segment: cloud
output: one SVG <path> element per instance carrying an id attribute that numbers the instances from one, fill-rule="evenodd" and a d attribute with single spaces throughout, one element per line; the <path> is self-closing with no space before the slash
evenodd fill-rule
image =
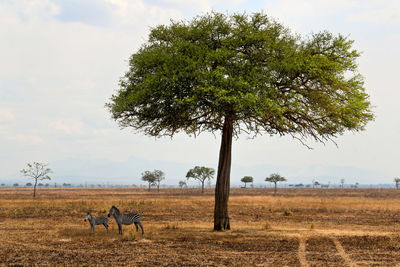
<path id="1" fill-rule="evenodd" d="M 18 11 L 18 15 L 25 20 L 43 20 L 51 18 L 57 15 L 60 11 L 60 7 L 51 0 L 22 0 L 18 1 L 6 1 L 6 5 L 7 5 L 13 9 Z"/>
<path id="2" fill-rule="evenodd" d="M 33 145 L 43 144 L 45 143 L 43 139 L 39 136 L 34 135 L 16 134 L 17 135 L 8 136 L 7 139 L 11 141 L 16 141 L 20 143 L 27 144 L 35 144 Z"/>
<path id="3" fill-rule="evenodd" d="M 11 121 L 15 119 L 15 115 L 10 111 L 12 110 L 1 108 L 0 109 L 0 123 L 2 120 L 7 121 Z"/>
<path id="4" fill-rule="evenodd" d="M 277 18 L 282 18 L 289 19 L 295 17 L 303 17 L 309 19 L 321 18 L 323 17 L 330 16 L 343 17 L 348 22 L 364 22 L 380 24 L 400 24 L 400 1 L 396 0 L 388 0 L 384 1 L 378 0 L 365 0 L 361 1 L 355 0 L 338 0 L 334 1 L 328 0 L 283 0 L 275 1 L 267 0 L 265 2 L 267 13 Z"/>
<path id="5" fill-rule="evenodd" d="M 71 135 L 81 135 L 87 133 L 85 126 L 81 121 L 70 119 L 65 119 L 63 120 L 59 120 L 52 125 L 54 129 L 61 133 Z"/>

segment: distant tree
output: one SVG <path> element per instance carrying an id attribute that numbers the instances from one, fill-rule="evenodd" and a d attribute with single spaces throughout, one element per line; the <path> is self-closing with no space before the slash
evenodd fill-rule
<path id="1" fill-rule="evenodd" d="M 187 21 L 173 21 L 168 25 L 160 25 L 150 30 L 149 39 L 129 58 L 129 68 L 120 82 L 120 88 L 107 105 L 113 117 L 121 127 L 131 127 L 151 136 L 173 136 L 181 131 L 193 136 L 204 131 L 222 133 L 215 193 L 214 220 L 214 230 L 221 231 L 230 228 L 228 209 L 230 185 L 232 138 L 245 131 L 252 135 L 289 135 L 304 143 L 308 138 L 325 143 L 348 130 L 360 132 L 373 117 L 368 95 L 363 86 L 363 77 L 358 73 L 356 60 L 361 54 L 352 48 L 353 41 L 340 34 L 336 36 L 326 31 L 302 37 L 263 13 L 229 15 L 212 12 Z"/>
<path id="2" fill-rule="evenodd" d="M 38 183 L 38 186 L 41 187 L 45 184 L 42 183 Z"/>
<path id="3" fill-rule="evenodd" d="M 179 181 L 179 187 L 184 188 L 182 187 L 187 187 L 187 183 L 184 181 Z"/>
<path id="4" fill-rule="evenodd" d="M 144 171 L 146 172 L 142 173 L 142 180 L 146 182 L 148 182 L 148 191 L 150 192 L 151 185 L 154 185 L 155 183 L 156 178 L 155 177 L 153 173 L 154 172 L 148 171 Z"/>
<path id="5" fill-rule="evenodd" d="M 144 171 L 146 172 L 142 173 L 142 180 L 148 182 L 149 184 L 148 192 L 149 192 L 152 185 L 157 185 L 158 191 L 159 193 L 159 186 L 161 181 L 165 179 L 165 174 L 160 170 L 154 170 L 153 172 L 149 171 Z"/>
<path id="6" fill-rule="evenodd" d="M 277 184 L 278 182 L 282 182 L 287 181 L 284 177 L 276 173 L 274 173 L 272 174 L 264 180 L 268 182 L 274 183 L 274 192 L 276 195 L 277 188 Z"/>
<path id="7" fill-rule="evenodd" d="M 246 188 L 246 184 L 249 183 L 253 183 L 253 177 L 251 176 L 245 176 L 241 179 L 241 183 L 242 181 L 245 185 L 245 189 Z"/>
<path id="8" fill-rule="evenodd" d="M 27 183 L 26 184 L 27 187 L 31 187 L 32 185 L 33 184 L 29 182 Z"/>
<path id="9" fill-rule="evenodd" d="M 340 181 L 341 185 L 341 188 L 344 188 L 345 179 L 341 179 Z"/>
<path id="10" fill-rule="evenodd" d="M 1 186 L 4 187 L 5 185 L 6 184 L 2 183 Z"/>
<path id="11" fill-rule="evenodd" d="M 314 188 L 321 185 L 319 181 L 315 180 L 313 180 L 313 188 Z"/>
<path id="12" fill-rule="evenodd" d="M 357 181 L 355 184 L 355 188 L 358 188 L 359 184 Z"/>
<path id="13" fill-rule="evenodd" d="M 394 178 L 395 186 L 396 184 L 396 189 L 399 189 L 400 183 L 400 178 Z"/>
<path id="14" fill-rule="evenodd" d="M 215 170 L 212 168 L 210 168 L 202 166 L 195 166 L 195 167 L 191 169 L 187 172 L 186 177 L 188 179 L 192 178 L 193 179 L 200 181 L 200 182 L 202 186 L 202 191 L 200 192 L 204 193 L 204 182 L 208 179 L 212 179 L 214 174 L 215 174 Z"/>
<path id="15" fill-rule="evenodd" d="M 14 187 L 18 187 L 20 185 L 18 183 L 14 183 L 13 185 Z"/>
<path id="16" fill-rule="evenodd" d="M 165 173 L 160 170 L 155 170 L 153 171 L 155 178 L 155 183 L 157 186 L 158 192 L 160 191 L 159 186 L 160 188 L 160 182 L 165 179 Z"/>
<path id="17" fill-rule="evenodd" d="M 36 196 L 36 188 L 38 181 L 45 180 L 51 180 L 51 178 L 47 175 L 52 172 L 50 168 L 47 167 L 47 164 L 36 162 L 32 162 L 34 163 L 29 163 L 27 164 L 28 168 L 26 169 L 22 169 L 21 172 L 23 175 L 31 178 L 34 179 L 34 191 L 33 195 L 35 199 Z"/>
<path id="18" fill-rule="evenodd" d="M 45 187 L 49 187 L 49 183 L 47 183 L 46 182 Z"/>

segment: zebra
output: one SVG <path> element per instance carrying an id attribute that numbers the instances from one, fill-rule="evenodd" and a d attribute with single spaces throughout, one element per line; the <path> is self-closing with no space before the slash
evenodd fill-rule
<path id="1" fill-rule="evenodd" d="M 91 233 L 94 233 L 95 231 L 95 225 L 98 225 L 103 224 L 106 229 L 106 230 L 108 234 L 108 218 L 107 218 L 103 216 L 97 217 L 93 217 L 95 216 L 90 215 L 90 213 L 86 213 L 88 214 L 84 217 L 84 221 L 88 220 L 90 224 L 91 228 Z"/>
<path id="2" fill-rule="evenodd" d="M 138 225 L 139 225 L 142 231 L 142 235 L 144 232 L 141 222 L 141 217 L 139 213 L 130 213 L 126 214 L 120 213 L 120 211 L 114 206 L 112 206 L 109 212 L 108 217 L 114 216 L 115 220 L 118 225 L 119 232 L 122 236 L 122 224 L 127 225 L 134 223 L 137 231 L 138 233 Z"/>

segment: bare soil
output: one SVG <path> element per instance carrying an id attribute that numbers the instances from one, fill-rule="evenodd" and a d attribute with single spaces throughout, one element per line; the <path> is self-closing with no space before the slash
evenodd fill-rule
<path id="1" fill-rule="evenodd" d="M 140 188 L 129 188 L 39 189 L 37 199 L 32 199 L 32 189 L 1 188 L 0 193 L 0 263 L 4 266 L 201 266 L 400 266 L 400 190 L 358 189 L 281 189 L 275 196 L 272 189 L 232 189 L 229 204 L 232 231 L 213 232 L 214 191 L 208 188 L 203 195 L 199 189 L 161 189 L 160 193 Z M 145 234 L 137 233 L 133 226 L 123 226 L 123 236 L 118 235 L 118 228 L 113 218 L 109 218 L 110 231 L 108 235 L 102 225 L 96 226 L 95 234 L 91 234 L 88 222 L 82 221 L 87 211 L 96 216 L 106 215 L 113 204 L 123 212 L 137 211 L 142 215 Z"/>

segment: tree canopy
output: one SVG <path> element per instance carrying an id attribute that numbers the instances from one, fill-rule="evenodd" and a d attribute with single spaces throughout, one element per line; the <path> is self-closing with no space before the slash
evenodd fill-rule
<path id="1" fill-rule="evenodd" d="M 269 182 L 274 183 L 274 192 L 276 193 L 277 188 L 277 184 L 278 182 L 282 182 L 287 181 L 286 178 L 277 173 L 274 173 L 272 174 L 268 177 L 265 178 L 265 181 Z"/>
<path id="2" fill-rule="evenodd" d="M 251 176 L 244 176 L 241 180 L 241 182 L 245 183 L 245 188 L 246 186 L 247 183 L 252 183 L 253 181 L 253 177 Z"/>
<path id="3" fill-rule="evenodd" d="M 112 97 L 108 105 L 113 117 L 123 127 L 131 127 L 142 130 L 151 136 L 173 135 L 177 132 L 184 131 L 191 134 L 196 132 L 222 130 L 225 116 L 231 116 L 234 123 L 234 133 L 238 134 L 242 130 L 256 134 L 288 134 L 302 138 L 309 137 L 322 141 L 342 133 L 346 130 L 362 130 L 367 122 L 373 118 L 368 97 L 363 88 L 363 78 L 358 74 L 356 60 L 360 53 L 351 48 L 353 41 L 341 35 L 335 36 L 328 32 L 317 33 L 303 39 L 269 17 L 260 13 L 250 16 L 237 14 L 229 16 L 218 13 L 211 13 L 186 22 L 172 22 L 169 26 L 161 25 L 152 29 L 148 41 L 129 60 L 130 69 L 121 80 L 119 92 Z"/>
<path id="4" fill-rule="evenodd" d="M 204 193 L 204 184 L 205 180 L 210 179 L 208 180 L 212 179 L 215 173 L 215 170 L 212 168 L 210 168 L 202 166 L 195 166 L 195 167 L 191 169 L 187 172 L 186 177 L 188 179 L 192 178 L 197 180 L 201 182 L 202 186 L 202 193 Z"/>
<path id="5" fill-rule="evenodd" d="M 32 163 L 28 163 L 26 169 L 23 169 L 19 172 L 21 172 L 23 176 L 26 176 L 31 178 L 34 179 L 34 191 L 33 195 L 35 199 L 36 196 L 36 188 L 38 180 L 51 180 L 51 178 L 47 175 L 53 171 L 51 169 L 47 167 L 48 165 L 43 163 L 35 162 Z"/>
<path id="6" fill-rule="evenodd" d="M 352 48 L 353 41 L 342 35 L 334 35 L 326 31 L 303 37 L 296 34 L 263 13 L 228 15 L 212 12 L 187 21 L 173 21 L 168 25 L 162 25 L 152 28 L 148 40 L 130 57 L 128 70 L 120 81 L 120 88 L 106 105 L 121 127 L 130 127 L 151 136 L 172 136 L 181 131 L 191 135 L 207 131 L 221 131 L 222 135 L 215 196 L 216 200 L 214 223 L 214 230 L 230 229 L 227 205 L 229 196 L 232 136 L 237 136 L 242 132 L 255 136 L 265 133 L 271 135 L 290 135 L 305 144 L 308 139 L 324 142 L 342 134 L 347 130 L 359 131 L 364 129 L 368 121 L 373 119 L 369 97 L 363 86 L 363 77 L 358 73 L 356 60 L 361 54 Z"/>
<path id="7" fill-rule="evenodd" d="M 142 174 L 142 180 L 148 182 L 149 184 L 149 189 L 147 190 L 151 191 L 150 190 L 151 185 L 157 185 L 158 191 L 159 191 L 160 182 L 165 179 L 165 173 L 160 170 L 155 170 L 153 171 L 146 171 L 143 173 Z"/>

